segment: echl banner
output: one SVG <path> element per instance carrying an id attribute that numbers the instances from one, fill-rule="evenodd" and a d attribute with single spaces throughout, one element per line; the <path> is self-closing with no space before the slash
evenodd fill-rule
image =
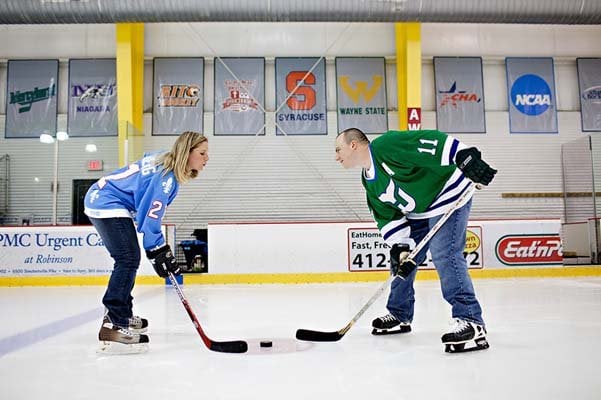
<path id="1" fill-rule="evenodd" d="M 558 133 L 556 101 L 553 60 L 552 58 L 506 58 L 510 132 L 515 133 Z"/>
<path id="2" fill-rule="evenodd" d="M 601 131 L 601 58 L 577 58 L 577 65 L 579 85 L 581 112 L 582 126 L 582 131 Z"/>
<path id="3" fill-rule="evenodd" d="M 337 57 L 336 62 L 337 90 L 337 102 L 338 130 L 342 131 L 348 128 L 358 128 L 367 134 L 383 133 L 388 130 L 385 64 L 384 57 L 367 58 Z"/>
<path id="4" fill-rule="evenodd" d="M 204 102 L 203 98 L 204 76 L 204 58 L 154 58 L 153 107 L 153 126 L 152 131 L 153 135 L 178 135 L 186 131 L 194 131 L 203 133 Z"/>
<path id="5" fill-rule="evenodd" d="M 264 58 L 216 58 L 215 63 L 214 128 L 214 135 L 265 135 L 264 89 L 265 83 L 264 79 L 265 63 Z"/>
<path id="6" fill-rule="evenodd" d="M 115 59 L 71 59 L 69 63 L 69 87 L 68 110 L 68 132 L 70 136 L 116 136 L 118 115 L 117 108 L 116 65 Z"/>
<path id="7" fill-rule="evenodd" d="M 8 60 L 8 76 L 6 108 L 5 138 L 37 138 L 44 133 L 55 136 L 57 127 L 57 104 L 58 82 L 58 60 Z"/>
<path id="8" fill-rule="evenodd" d="M 442 131 L 452 133 L 486 133 L 482 67 L 482 59 L 478 57 L 434 57 L 435 88 L 436 92 L 437 128 Z"/>
<path id="9" fill-rule="evenodd" d="M 276 87 L 276 135 L 327 135 L 327 126 L 325 60 L 316 58 L 276 58 L 275 63 Z"/>

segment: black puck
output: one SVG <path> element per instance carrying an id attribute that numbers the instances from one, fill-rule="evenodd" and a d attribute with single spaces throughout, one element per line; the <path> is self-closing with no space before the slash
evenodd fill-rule
<path id="1" fill-rule="evenodd" d="M 273 347 L 271 346 L 273 345 L 272 341 L 260 341 L 260 347 L 265 348 Z"/>

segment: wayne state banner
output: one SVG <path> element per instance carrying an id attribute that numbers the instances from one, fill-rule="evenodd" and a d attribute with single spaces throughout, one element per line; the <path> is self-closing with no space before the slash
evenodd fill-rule
<path id="1" fill-rule="evenodd" d="M 214 129 L 214 135 L 261 135 L 265 134 L 264 89 L 265 84 L 264 80 L 265 62 L 263 58 L 216 58 L 215 62 Z"/>
<path id="2" fill-rule="evenodd" d="M 204 76 L 204 58 L 154 58 L 153 106 L 153 118 L 152 131 L 153 135 L 178 135 L 185 131 L 194 131 L 203 133 L 204 102 L 203 98 Z"/>
<path id="3" fill-rule="evenodd" d="M 580 97 L 582 128 L 583 131 L 601 131 L 601 58 L 578 58 L 577 63 Z"/>
<path id="4" fill-rule="evenodd" d="M 116 59 L 70 59 L 69 64 L 69 86 L 68 109 L 68 132 L 70 136 L 117 136 L 117 99 L 116 76 Z"/>
<path id="5" fill-rule="evenodd" d="M 8 60 L 8 77 L 6 107 L 5 138 L 37 138 L 44 133 L 55 136 L 57 125 L 58 60 Z"/>
<path id="6" fill-rule="evenodd" d="M 506 58 L 506 63 L 510 127 L 510 133 L 558 133 L 553 58 Z"/>
<path id="7" fill-rule="evenodd" d="M 288 58 L 284 57 L 275 59 L 276 91 L 276 135 L 327 135 L 327 122 L 325 72 L 325 60 L 317 58 Z"/>
<path id="8" fill-rule="evenodd" d="M 348 128 L 359 128 L 365 133 L 382 133 L 388 131 L 386 86 L 385 79 L 385 61 L 383 57 L 371 58 L 336 57 L 337 92 L 337 102 L 338 130 L 341 131 Z"/>
<path id="9" fill-rule="evenodd" d="M 486 133 L 482 67 L 482 59 L 478 57 L 434 57 L 434 69 L 435 77 L 437 129 L 451 133 Z"/>

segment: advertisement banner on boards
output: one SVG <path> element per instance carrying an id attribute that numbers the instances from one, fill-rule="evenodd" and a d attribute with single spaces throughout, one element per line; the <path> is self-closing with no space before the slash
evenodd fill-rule
<path id="1" fill-rule="evenodd" d="M 581 110 L 582 131 L 601 131 L 601 58 L 577 58 L 577 65 L 579 85 L 579 90 Z"/>
<path id="2" fill-rule="evenodd" d="M 265 58 L 224 58 L 215 58 L 214 103 L 215 116 L 214 121 L 214 135 L 265 135 L 265 117 L 264 106 L 265 82 L 264 78 L 265 68 Z"/>
<path id="3" fill-rule="evenodd" d="M 556 98 L 553 58 L 514 58 L 508 57 L 506 63 L 510 133 L 558 133 Z"/>
<path id="4" fill-rule="evenodd" d="M 276 58 L 275 63 L 276 87 L 276 135 L 327 135 L 326 78 L 325 73 L 325 58 Z"/>
<path id="5" fill-rule="evenodd" d="M 152 135 L 178 135 L 186 131 L 193 131 L 203 133 L 204 101 L 203 91 L 204 87 L 204 58 L 154 58 L 153 95 L 153 114 Z"/>
<path id="6" fill-rule="evenodd" d="M 49 134 L 55 137 L 57 126 L 58 64 L 58 60 L 8 60 L 5 136 L 7 138 L 38 138 L 42 134 Z"/>
<path id="7" fill-rule="evenodd" d="M 367 134 L 383 133 L 388 130 L 386 81 L 385 68 L 385 61 L 383 57 L 337 57 L 336 62 L 338 132 L 342 131 L 348 128 L 357 128 Z"/>
<path id="8" fill-rule="evenodd" d="M 116 67 L 116 59 L 70 59 L 69 64 L 68 129 L 69 136 L 117 136 L 117 122 L 118 117 L 117 106 Z"/>

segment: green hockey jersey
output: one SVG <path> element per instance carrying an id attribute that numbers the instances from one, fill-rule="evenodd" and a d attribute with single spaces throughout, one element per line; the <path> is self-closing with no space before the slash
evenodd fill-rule
<path id="1" fill-rule="evenodd" d="M 457 151 L 467 147 L 456 139 L 436 130 L 423 130 L 421 131 L 388 131 L 371 142 L 369 146 L 372 164 L 371 168 L 362 171 L 362 183 L 365 189 L 369 208 L 385 241 L 390 244 L 404 242 L 410 233 L 409 223 L 408 219 L 421 219 L 433 217 L 445 213 L 469 186 L 469 181 L 455 165 L 455 156 Z"/>

